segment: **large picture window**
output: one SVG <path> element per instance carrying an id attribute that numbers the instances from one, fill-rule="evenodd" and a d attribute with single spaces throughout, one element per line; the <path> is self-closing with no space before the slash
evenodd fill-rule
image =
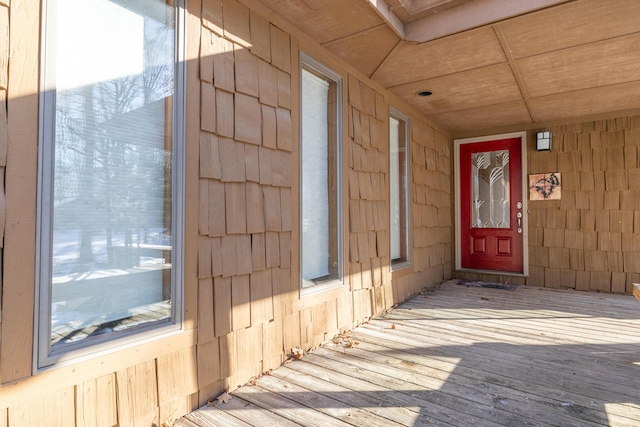
<path id="1" fill-rule="evenodd" d="M 45 7 L 44 55 L 39 190 L 39 231 L 38 368 L 56 363 L 64 355 L 138 332 L 157 333 L 159 327 L 176 328 L 181 320 L 181 285 L 182 161 L 183 67 L 180 58 L 181 29 L 179 8 L 172 0 L 47 0 Z"/>
<path id="2" fill-rule="evenodd" d="M 392 269 L 402 268 L 410 264 L 409 229 L 409 205 L 408 182 L 409 176 L 408 172 L 409 158 L 408 133 L 408 118 L 397 111 L 392 109 L 389 120 L 390 162 L 390 169 L 389 173 L 390 181 L 390 248 Z"/>
<path id="3" fill-rule="evenodd" d="M 302 288 L 309 288 L 319 285 L 339 284 L 342 279 L 342 202 L 340 137 L 341 97 L 341 77 L 302 53 L 301 86 L 301 264 Z"/>

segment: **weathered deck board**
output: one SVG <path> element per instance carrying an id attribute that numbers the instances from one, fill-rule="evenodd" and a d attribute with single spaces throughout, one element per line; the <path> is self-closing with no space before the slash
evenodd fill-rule
<path id="1" fill-rule="evenodd" d="M 496 327 L 491 327 L 489 322 L 483 326 L 475 324 L 469 333 L 469 325 L 460 325 L 452 322 L 434 321 L 432 325 L 426 326 L 419 322 L 409 320 L 402 324 L 407 330 L 411 330 L 422 335 L 429 333 L 429 338 L 437 338 L 441 336 L 446 340 L 451 333 L 455 335 L 452 339 L 467 344 L 492 342 L 505 344 L 526 345 L 539 345 L 543 344 L 551 346 L 558 344 L 559 339 L 547 336 L 554 333 L 547 331 L 543 333 L 532 332 L 531 338 L 525 335 L 521 328 L 510 336 L 504 332 L 500 333 Z M 590 353 L 585 354 L 584 350 L 595 350 L 593 354 L 596 355 L 600 353 L 598 349 L 605 343 L 579 343 L 567 337 L 561 345 L 567 346 L 563 350 L 567 353 L 577 353 L 583 357 L 589 357 Z M 601 364 L 617 363 L 628 359 L 625 351 L 617 351 L 609 354 L 606 360 L 596 357 L 592 357 L 594 363 Z M 382 330 L 389 327 L 393 323 L 389 322 L 372 321 L 371 327 L 375 326 Z M 636 343 L 632 341 L 625 345 L 628 351 L 633 351 Z M 401 319 L 402 314 L 397 313 L 394 321 Z M 496 343 L 496 348 L 500 347 Z"/>
<path id="2" fill-rule="evenodd" d="M 600 412 L 591 410 L 593 399 L 569 392 L 576 388 L 571 373 L 558 382 L 556 374 L 558 367 L 554 370 L 536 369 L 526 357 L 516 362 L 510 362 L 497 351 L 481 356 L 477 350 L 470 353 L 474 361 L 473 366 L 454 364 L 454 370 L 446 380 L 448 384 L 458 384 L 464 386 L 461 392 L 450 386 L 442 389 L 449 393 L 460 393 L 461 398 L 465 397 L 476 405 L 486 403 L 477 399 L 485 392 L 499 400 L 500 404 L 518 408 L 526 407 L 527 417 L 536 419 L 544 425 L 554 425 L 554 420 L 563 425 L 575 425 L 566 420 L 562 421 L 565 415 L 551 412 L 550 419 L 545 419 L 549 410 L 556 406 L 573 407 L 572 411 L 578 409 L 583 421 L 577 425 L 594 425 L 588 422 L 596 420 L 601 417 Z M 413 372 L 425 372 L 434 377 L 439 373 L 424 360 L 432 355 L 428 352 L 421 352 L 413 350 L 406 350 L 389 347 L 383 357 L 389 359 L 390 352 L 401 361 L 394 362 L 408 364 L 404 369 Z M 405 351 L 417 353 L 420 365 L 405 356 L 399 355 Z M 584 391 L 588 396 L 593 393 L 592 388 L 603 386 L 595 382 L 586 386 Z M 357 356 L 372 359 L 373 352 L 368 351 Z M 552 392 L 553 387 L 559 387 L 562 391 Z M 624 425 L 638 425 L 639 421 L 635 421 Z M 620 396 L 612 393 L 611 399 L 616 399 Z M 375 363 L 384 363 L 381 359 Z M 606 393 L 607 389 L 599 392 Z M 495 372 L 488 375 L 488 371 Z M 552 387 L 545 386 L 551 383 Z M 354 355 L 359 351 L 353 351 Z M 474 394 L 470 390 L 478 392 Z"/>
<path id="3" fill-rule="evenodd" d="M 332 396 L 345 404 L 363 409 L 402 425 L 427 426 L 447 426 L 451 424 L 440 422 L 432 417 L 424 417 L 420 420 L 416 420 L 419 410 L 413 407 L 417 402 L 410 402 L 409 399 L 404 400 L 394 399 L 381 399 L 379 393 L 384 391 L 390 398 L 391 390 L 378 387 L 376 391 L 371 393 L 366 392 L 374 387 L 373 383 L 364 382 L 355 387 L 359 392 L 353 392 L 355 382 L 362 381 L 357 378 L 344 375 L 342 379 L 347 379 L 341 382 L 340 377 L 336 379 L 333 371 L 325 370 L 310 363 L 293 363 L 276 371 L 272 374 L 291 382 L 302 385 L 326 396 Z M 334 380 L 329 380 L 328 375 L 334 375 Z"/>
<path id="4" fill-rule="evenodd" d="M 175 424 L 185 427 L 238 424 L 254 426 L 296 424 L 308 426 L 341 425 L 383 426 L 396 425 L 419 426 L 581 426 L 640 426 L 640 307 L 632 296 L 611 295 L 522 287 L 514 291 L 460 286 L 449 282 L 414 299 L 354 330 L 338 344 L 329 343 L 257 380 L 257 384 L 236 389 L 232 402 L 193 412 Z"/>
<path id="5" fill-rule="evenodd" d="M 236 396 L 224 405 L 224 409 L 229 412 L 232 416 L 237 418 L 241 421 L 248 423 L 251 425 L 276 426 L 289 427 L 299 426 L 299 424 L 290 421 L 274 413 L 261 409 L 263 408 L 240 398 Z M 220 412 L 213 409 L 213 413 Z"/>
<path id="6" fill-rule="evenodd" d="M 616 381 L 603 381 L 599 378 L 591 378 L 593 370 L 582 367 L 568 367 L 563 364 L 534 360 L 528 354 L 520 355 L 493 351 L 489 352 L 477 347 L 465 351 L 462 345 L 458 355 L 462 357 L 474 358 L 474 367 L 459 366 L 457 358 L 453 360 L 437 348 L 422 349 L 405 343 L 406 338 L 399 343 L 382 338 L 378 335 L 367 336 L 363 334 L 357 336 L 361 347 L 357 350 L 365 350 L 371 353 L 387 354 L 412 363 L 418 363 L 447 371 L 455 369 L 457 373 L 498 384 L 540 396 L 554 397 L 559 401 L 564 402 L 568 401 L 581 402 L 588 408 L 596 400 L 616 400 L 623 396 Z M 632 418 L 640 417 L 640 412 L 637 408 L 626 412 L 632 414 Z M 488 367 L 493 365 L 499 368 L 488 374 Z M 441 346 L 446 349 L 446 342 Z M 637 382 L 637 378 L 630 380 Z"/>
<path id="7" fill-rule="evenodd" d="M 282 417 L 294 422 L 302 423 L 306 426 L 321 427 L 327 425 L 347 426 L 348 424 L 334 418 L 312 408 L 302 405 L 279 394 L 260 388 L 251 386 L 238 389 L 234 394 L 242 398 L 266 409 Z M 226 408 L 221 408 L 226 411 Z"/>

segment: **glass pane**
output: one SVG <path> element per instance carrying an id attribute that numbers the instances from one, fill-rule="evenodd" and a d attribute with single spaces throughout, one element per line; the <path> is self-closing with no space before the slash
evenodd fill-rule
<path id="1" fill-rule="evenodd" d="M 54 347 L 124 330 L 146 323 L 171 319 L 171 258 L 173 241 L 171 208 L 172 142 L 172 97 L 174 89 L 174 9 L 164 1 L 144 0 L 133 2 L 98 0 L 58 0 L 56 6 L 55 82 L 56 86 L 51 266 L 51 343 Z"/>
<path id="2" fill-rule="evenodd" d="M 391 259 L 392 263 L 401 263 L 408 260 L 407 216 L 407 155 L 406 157 L 407 146 L 405 132 L 405 122 L 394 117 L 390 117 L 390 170 L 389 174 L 390 186 L 390 217 L 391 221 L 390 240 Z"/>
<path id="3" fill-rule="evenodd" d="M 399 132 L 400 122 L 391 116 L 389 125 L 390 127 L 390 171 L 389 175 L 390 183 L 390 198 L 391 220 L 391 260 L 401 258 L 401 218 L 400 193 L 401 189 L 400 184 L 401 179 L 400 174 L 399 153 L 400 149 Z"/>
<path id="4" fill-rule="evenodd" d="M 301 213 L 302 273 L 303 287 L 311 286 L 320 281 L 337 278 L 337 260 L 335 256 L 335 246 L 337 241 L 335 207 L 337 192 L 336 185 L 330 185 L 330 181 L 335 183 L 335 158 L 330 136 L 329 117 L 330 82 L 304 69 L 302 75 L 302 200 Z"/>
<path id="5" fill-rule="evenodd" d="M 487 152 L 477 153 L 472 153 L 472 198 L 471 202 L 472 216 L 472 228 L 510 228 L 510 189 L 509 166 L 509 150 Z"/>

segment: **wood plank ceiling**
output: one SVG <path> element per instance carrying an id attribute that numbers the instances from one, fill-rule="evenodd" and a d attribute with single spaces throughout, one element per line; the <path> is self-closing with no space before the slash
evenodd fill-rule
<path id="1" fill-rule="evenodd" d="M 268 7 L 291 22 L 325 47 L 456 135 L 478 133 L 485 129 L 517 127 L 534 128 L 536 123 L 545 123 L 640 109 L 640 2 L 636 0 L 534 0 L 507 2 L 500 0 L 385 0 L 295 0 L 260 0 Z M 434 92 L 430 97 L 418 97 L 416 93 L 424 90 Z"/>

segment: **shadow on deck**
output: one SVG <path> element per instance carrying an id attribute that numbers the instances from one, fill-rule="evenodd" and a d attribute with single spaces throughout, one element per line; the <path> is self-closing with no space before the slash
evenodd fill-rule
<path id="1" fill-rule="evenodd" d="M 244 386 L 235 391 L 231 402 L 202 408 L 177 421 L 175 426 L 294 425 L 316 426 L 339 425 L 378 426 L 636 426 L 640 425 L 640 306 L 634 297 L 520 287 L 513 291 L 459 286 L 452 281 L 411 300 L 387 314 L 359 327 L 335 343 L 331 342 L 257 380 L 255 385 Z"/>

